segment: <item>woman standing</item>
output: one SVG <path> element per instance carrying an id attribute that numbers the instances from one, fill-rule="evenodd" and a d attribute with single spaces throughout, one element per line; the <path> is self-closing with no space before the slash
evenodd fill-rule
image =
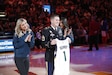
<path id="1" fill-rule="evenodd" d="M 70 38 L 72 43 L 74 42 L 74 37 L 73 32 L 71 27 L 70 29 L 67 18 L 63 17 L 62 17 L 60 21 L 60 24 L 59 25 L 62 29 L 64 35 L 63 36 L 64 38 L 69 37 Z"/>
<path id="2" fill-rule="evenodd" d="M 20 75 L 28 75 L 29 67 L 29 59 L 30 49 L 33 48 L 35 42 L 34 39 L 34 35 L 32 31 L 29 26 L 29 25 L 26 20 L 27 19 L 21 18 L 17 20 L 16 24 L 15 31 L 13 39 L 14 51 L 14 57 L 15 63 L 19 71 Z"/>

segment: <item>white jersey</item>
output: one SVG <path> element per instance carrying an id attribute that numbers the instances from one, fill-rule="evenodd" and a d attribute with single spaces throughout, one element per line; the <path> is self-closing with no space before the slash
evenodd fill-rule
<path id="1" fill-rule="evenodd" d="M 57 44 L 56 42 L 57 47 L 57 51 L 56 56 L 54 60 L 54 68 L 55 66 L 54 71 L 54 75 L 69 75 L 69 71 L 70 57 L 70 51 L 68 39 L 62 40 L 60 40 L 56 39 Z"/>

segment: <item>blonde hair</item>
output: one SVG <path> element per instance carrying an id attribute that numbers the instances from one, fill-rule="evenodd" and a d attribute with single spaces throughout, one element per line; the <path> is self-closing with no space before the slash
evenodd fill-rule
<path id="1" fill-rule="evenodd" d="M 24 34 L 21 29 L 20 26 L 25 20 L 27 23 L 27 20 L 23 18 L 19 18 L 16 23 L 15 32 L 15 36 L 16 34 L 19 38 L 23 36 Z M 31 31 L 30 27 L 28 23 L 28 27 L 27 31 L 30 33 L 32 30 Z"/>

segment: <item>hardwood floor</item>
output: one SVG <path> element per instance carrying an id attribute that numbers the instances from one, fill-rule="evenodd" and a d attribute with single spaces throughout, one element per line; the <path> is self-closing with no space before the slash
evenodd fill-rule
<path id="1" fill-rule="evenodd" d="M 106 46 L 100 46 L 100 48 L 97 52 L 94 47 L 93 50 L 94 51 L 88 51 L 88 46 L 77 46 L 71 47 L 70 52 L 70 75 L 112 75 L 112 45 L 108 45 Z M 39 49 L 33 49 L 35 50 L 31 51 L 30 60 L 30 66 L 29 75 L 46 75 L 46 71 L 44 58 L 44 54 L 45 50 Z M 0 75 L 19 75 L 19 73 L 16 67 L 13 59 L 14 55 L 14 53 L 12 52 L 3 52 L 5 53 L 0 53 Z"/>

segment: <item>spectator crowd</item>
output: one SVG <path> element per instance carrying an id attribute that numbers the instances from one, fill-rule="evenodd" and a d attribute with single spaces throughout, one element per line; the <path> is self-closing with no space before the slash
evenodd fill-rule
<path id="1" fill-rule="evenodd" d="M 24 19 L 28 19 L 27 20 L 35 34 L 35 39 L 39 39 L 41 38 L 40 33 L 41 35 L 41 30 L 45 27 L 50 25 L 49 16 L 52 14 L 57 14 L 61 16 L 59 17 L 66 17 L 68 20 L 69 27 L 72 27 L 73 32 L 75 41 L 74 41 L 73 45 L 80 45 L 87 44 L 88 42 L 88 37 L 89 25 L 90 19 L 91 17 L 95 19 L 98 18 L 101 24 L 101 25 L 99 29 L 99 43 L 107 43 L 105 44 L 112 42 L 112 6 L 112 1 L 110 0 L 0 0 L 0 12 L 5 12 L 6 16 L 4 17 L 6 18 L 0 17 L 0 35 L 4 35 L 2 33 L 9 32 L 13 34 L 16 20 L 21 17 L 26 18 Z M 51 7 L 51 14 L 50 14 L 46 11 L 44 11 L 43 6 L 44 5 L 50 5 Z M 104 37 L 103 40 L 102 39 L 102 37 Z M 102 41 L 104 40 L 105 38 L 105 41 Z"/>

